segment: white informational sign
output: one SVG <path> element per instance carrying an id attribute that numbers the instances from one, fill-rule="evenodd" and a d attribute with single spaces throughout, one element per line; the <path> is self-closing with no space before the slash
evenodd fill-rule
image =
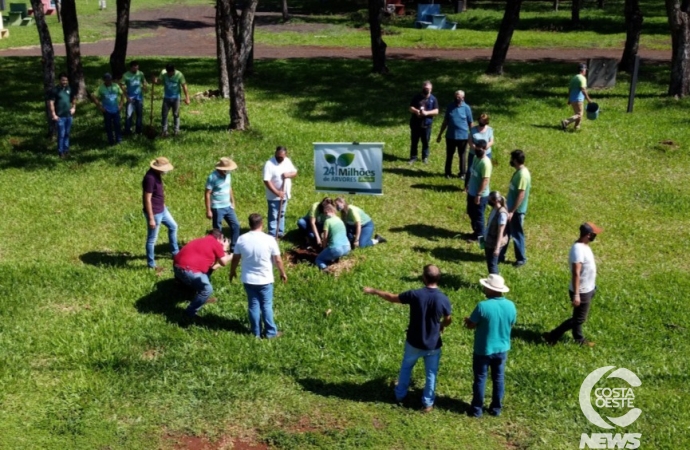
<path id="1" fill-rule="evenodd" d="M 382 195 L 382 181 L 383 143 L 314 143 L 314 166 L 315 190 L 319 192 L 330 192 L 375 195 Z"/>

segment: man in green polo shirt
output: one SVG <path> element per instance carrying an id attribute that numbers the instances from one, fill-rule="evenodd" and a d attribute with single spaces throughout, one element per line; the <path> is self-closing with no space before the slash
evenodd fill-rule
<path id="1" fill-rule="evenodd" d="M 69 85 L 69 80 L 66 73 L 60 73 L 59 77 L 60 83 L 51 90 L 48 96 L 48 102 L 52 119 L 56 124 L 58 137 L 57 142 L 59 157 L 64 158 L 69 156 L 69 137 L 71 129 L 73 117 L 76 110 L 76 105 L 75 96 Z"/>
<path id="2" fill-rule="evenodd" d="M 126 104 L 126 112 L 125 135 L 131 134 L 132 116 L 136 113 L 136 121 L 135 130 L 138 135 L 142 132 L 143 112 L 143 91 L 147 86 L 145 75 L 139 69 L 139 65 L 137 61 L 132 61 L 130 64 L 130 70 L 123 74 L 121 88 L 126 94 L 127 101 Z"/>
<path id="3" fill-rule="evenodd" d="M 531 176 L 530 172 L 524 164 L 525 160 L 525 153 L 521 150 L 515 150 L 511 152 L 510 165 L 516 169 L 510 182 L 507 198 L 508 220 L 508 225 L 509 233 L 513 240 L 516 260 L 514 264 L 517 267 L 524 265 L 527 260 L 525 250 L 525 238 L 523 226 L 525 216 L 527 211 L 531 187 Z M 499 258 L 501 262 L 505 261 L 505 256 L 508 246 L 505 246 Z"/>
<path id="4" fill-rule="evenodd" d="M 480 140 L 475 143 L 475 155 L 470 172 L 470 177 L 465 186 L 467 194 L 467 213 L 470 219 L 473 233 L 468 241 L 477 241 L 484 234 L 484 218 L 486 206 L 488 202 L 490 187 L 489 183 L 492 171 L 492 165 L 491 161 L 485 154 L 487 147 L 487 142 L 484 140 Z"/>
<path id="5" fill-rule="evenodd" d="M 164 95 L 162 107 L 162 136 L 165 137 L 168 133 L 168 115 L 171 108 L 173 112 L 174 122 L 174 134 L 178 136 L 180 125 L 180 104 L 181 92 L 183 91 L 185 95 L 185 104 L 190 105 L 190 99 L 185 78 L 181 72 L 175 69 L 174 64 L 167 64 L 165 70 L 162 71 L 159 77 L 154 78 L 153 82 L 157 84 L 163 84 L 164 90 Z"/>

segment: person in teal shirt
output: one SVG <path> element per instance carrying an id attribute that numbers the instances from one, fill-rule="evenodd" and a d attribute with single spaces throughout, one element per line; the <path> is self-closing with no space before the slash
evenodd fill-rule
<path id="1" fill-rule="evenodd" d="M 573 109 L 574 115 L 567 119 L 561 120 L 561 128 L 565 131 L 570 123 L 575 123 L 575 130 L 579 130 L 584 109 L 584 99 L 588 102 L 592 101 L 587 92 L 587 81 L 586 77 L 587 71 L 587 64 L 580 64 L 578 67 L 579 70 L 578 74 L 572 77 L 569 84 L 569 98 L 568 103 Z"/>
<path id="2" fill-rule="evenodd" d="M 127 99 L 126 112 L 125 135 L 131 134 L 132 117 L 136 113 L 136 121 L 135 130 L 138 135 L 142 132 L 143 112 L 143 91 L 147 85 L 145 75 L 139 69 L 139 63 L 133 60 L 130 64 L 130 69 L 123 75 L 121 87 L 126 94 Z"/>
<path id="3" fill-rule="evenodd" d="M 108 141 L 110 145 L 115 145 L 121 143 L 121 128 L 120 111 L 123 105 L 123 93 L 119 85 L 114 84 L 110 72 L 103 75 L 103 84 L 100 85 L 92 99 L 103 114 L 106 133 Z"/>
<path id="4" fill-rule="evenodd" d="M 526 262 L 525 236 L 523 227 L 529 201 L 531 186 L 531 176 L 530 172 L 525 165 L 525 153 L 521 150 L 515 150 L 511 152 L 510 165 L 516 169 L 510 182 L 507 198 L 508 220 L 508 232 L 513 241 L 516 260 L 514 264 L 517 267 L 523 266 Z M 499 258 L 499 262 L 504 262 L 506 253 L 508 246 L 506 245 L 503 249 Z"/>
<path id="5" fill-rule="evenodd" d="M 478 304 L 470 316 L 464 319 L 466 328 L 475 330 L 473 361 L 474 380 L 473 385 L 473 398 L 471 404 L 470 415 L 474 417 L 480 417 L 483 411 L 484 393 L 488 370 L 491 368 L 491 376 L 493 384 L 492 395 L 492 400 L 489 407 L 489 414 L 497 416 L 501 413 L 505 384 L 504 380 L 507 358 L 507 354 L 510 349 L 510 342 L 511 330 L 516 321 L 517 313 L 514 303 L 503 296 L 509 291 L 501 275 L 491 274 L 486 278 L 480 280 L 486 299 Z"/>
<path id="6" fill-rule="evenodd" d="M 374 235 L 374 221 L 360 208 L 353 205 L 349 205 L 344 198 L 338 197 L 335 201 L 336 209 L 340 212 L 342 220 L 345 222 L 348 238 L 354 248 L 358 247 L 363 248 L 381 243 L 387 242 L 387 240 L 378 234 Z"/>
<path id="7" fill-rule="evenodd" d="M 322 271 L 339 258 L 348 254 L 351 249 L 344 222 L 336 215 L 336 208 L 330 204 L 326 204 L 323 208 L 327 218 L 324 223 L 322 241 L 326 246 L 316 258 L 315 263 Z"/>
<path id="8" fill-rule="evenodd" d="M 180 125 L 180 105 L 181 93 L 184 92 L 186 105 L 190 105 L 190 99 L 185 78 L 181 72 L 175 69 L 174 64 L 167 64 L 165 70 L 162 71 L 159 77 L 153 79 L 155 84 L 162 83 L 164 88 L 164 95 L 162 107 L 162 136 L 165 137 L 168 135 L 168 114 L 172 108 L 174 120 L 174 134 L 178 136 Z"/>

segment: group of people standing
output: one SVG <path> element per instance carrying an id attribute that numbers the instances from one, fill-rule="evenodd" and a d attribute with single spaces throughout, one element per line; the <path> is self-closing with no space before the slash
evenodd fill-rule
<path id="1" fill-rule="evenodd" d="M 102 84 L 93 92 L 89 96 L 103 115 L 105 131 L 109 145 L 117 145 L 122 141 L 121 116 L 123 109 L 125 110 L 125 135 L 132 134 L 132 127 L 134 123 L 134 133 L 141 134 L 143 129 L 143 119 L 144 93 L 148 86 L 146 78 L 137 61 L 132 61 L 120 80 L 114 80 L 110 73 L 105 73 L 102 78 Z M 69 157 L 69 140 L 73 117 L 76 112 L 75 94 L 69 85 L 69 79 L 66 73 L 60 73 L 59 83 L 48 95 L 48 105 L 57 129 L 57 145 L 58 153 L 61 158 Z M 174 134 L 178 135 L 180 131 L 180 101 L 184 92 L 184 102 L 189 105 L 190 99 L 184 75 L 171 64 L 167 64 L 158 76 L 154 76 L 152 82 L 163 85 L 164 89 L 162 105 L 162 137 L 168 136 L 168 117 L 172 110 L 174 121 Z"/>
<path id="2" fill-rule="evenodd" d="M 492 160 L 492 148 L 495 142 L 493 129 L 490 125 L 490 116 L 484 112 L 475 123 L 471 108 L 465 101 L 465 92 L 457 89 L 453 102 L 447 106 L 437 139 L 440 143 L 445 131 L 446 146 L 445 177 L 463 179 L 466 196 L 466 210 L 472 230 L 468 242 L 478 242 L 485 251 L 488 273 L 499 274 L 499 263 L 504 263 L 509 240 L 513 238 L 515 253 L 515 267 L 523 266 L 527 261 L 523 225 L 528 206 L 531 187 L 531 173 L 525 165 L 525 153 L 521 150 L 511 151 L 510 165 L 515 169 L 508 188 L 508 193 L 505 197 L 498 191 L 491 191 L 490 181 L 493 169 Z M 433 95 L 431 82 L 425 81 L 422 85 L 422 92 L 412 98 L 409 109 L 412 115 L 410 119 L 411 139 L 410 164 L 417 162 L 418 144 L 421 139 L 423 160 L 427 164 L 429 157 L 429 140 L 434 116 L 439 114 L 438 102 Z M 457 176 L 452 173 L 453 162 L 456 152 L 459 158 Z M 489 216 L 485 221 L 487 204 L 492 207 Z M 466 165 L 465 154 L 469 145 L 469 152 Z"/>

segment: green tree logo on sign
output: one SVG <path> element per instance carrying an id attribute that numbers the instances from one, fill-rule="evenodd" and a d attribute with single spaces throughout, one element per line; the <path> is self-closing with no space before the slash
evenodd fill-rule
<path id="1" fill-rule="evenodd" d="M 326 168 L 324 175 L 336 176 L 337 168 L 340 167 L 345 168 L 349 166 L 353 163 L 355 158 L 355 154 L 351 153 L 341 153 L 336 159 L 335 155 L 324 153 L 324 159 L 330 164 L 334 166 L 330 168 Z"/>

